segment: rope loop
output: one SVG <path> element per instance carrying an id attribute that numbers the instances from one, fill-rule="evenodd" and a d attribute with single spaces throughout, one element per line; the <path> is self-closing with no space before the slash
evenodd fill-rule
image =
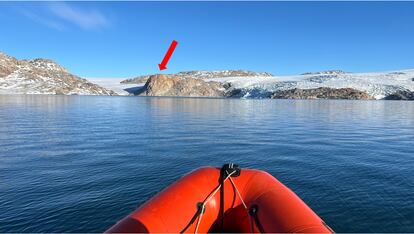
<path id="1" fill-rule="evenodd" d="M 198 220 L 196 226 L 194 233 L 198 233 L 198 229 L 202 219 L 204 212 L 205 214 L 206 207 L 205 205 L 212 199 L 224 184 L 224 182 L 230 178 L 236 172 L 235 170 L 231 172 L 230 172 L 223 181 L 223 184 L 221 184 L 218 186 L 216 188 L 205 200 L 205 201 L 200 203 L 202 204 L 197 206 L 200 207 L 202 207 L 201 210 Z"/>

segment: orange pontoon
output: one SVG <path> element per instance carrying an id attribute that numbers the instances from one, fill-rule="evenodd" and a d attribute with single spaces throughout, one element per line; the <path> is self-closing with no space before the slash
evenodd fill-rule
<path id="1" fill-rule="evenodd" d="M 298 196 L 276 179 L 264 171 L 249 169 L 241 169 L 235 164 L 225 164 L 222 169 L 210 167 L 197 169 L 175 182 L 108 230 L 109 233 L 139 232 L 154 233 L 179 233 L 234 232 L 257 232 L 288 233 L 329 233 L 333 232 Z"/>

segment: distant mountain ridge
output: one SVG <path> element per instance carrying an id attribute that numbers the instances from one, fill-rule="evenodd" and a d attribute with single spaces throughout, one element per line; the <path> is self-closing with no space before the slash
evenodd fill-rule
<path id="1" fill-rule="evenodd" d="M 49 59 L 44 59 L 40 58 L 31 60 L 19 60 L 0 51 L 0 94 L 40 94 L 89 95 L 117 95 L 113 91 L 99 86 L 72 74 L 62 66 Z"/>
<path id="2" fill-rule="evenodd" d="M 307 72 L 300 75 L 337 75 L 349 73 L 341 70 L 327 70 L 325 71 L 311 72 Z"/>
<path id="3" fill-rule="evenodd" d="M 163 76 L 168 77 L 166 78 L 178 77 L 182 78 L 207 79 L 217 78 L 234 77 L 269 77 L 274 76 L 270 73 L 266 72 L 256 72 L 244 70 L 231 70 L 209 71 L 205 71 L 199 70 L 201 71 L 187 71 L 179 72 L 175 74 L 164 74 Z M 146 82 L 153 74 L 149 74 L 151 75 L 146 75 L 140 76 L 122 81 L 120 82 L 125 84 L 132 83 L 138 84 Z"/>
<path id="4" fill-rule="evenodd" d="M 147 75 L 125 80 L 120 79 L 113 84 L 104 80 L 91 82 L 72 74 L 66 69 L 52 60 L 47 59 L 20 60 L 0 52 L 0 94 L 52 94 L 75 95 L 116 95 L 120 93 L 127 95 L 168 96 L 219 97 L 246 98 L 287 98 L 370 99 L 374 97 L 375 99 L 414 100 L 414 69 L 395 71 L 367 73 L 350 73 L 339 70 L 332 70 L 317 72 L 309 72 L 301 75 L 285 76 L 275 76 L 266 72 L 255 72 L 243 70 L 203 71 L 188 71 L 171 74 L 153 76 Z"/>

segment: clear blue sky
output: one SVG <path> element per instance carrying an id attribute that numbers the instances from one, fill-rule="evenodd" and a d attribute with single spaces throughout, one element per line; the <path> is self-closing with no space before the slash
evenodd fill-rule
<path id="1" fill-rule="evenodd" d="M 271 72 L 277 75 L 297 74 L 309 71 L 332 69 L 341 69 L 352 72 L 369 71 L 381 71 L 414 68 L 414 2 L 213 2 L 33 2 L 0 2 L 0 11 L 1 32 L 0 41 L 0 50 L 20 59 L 41 57 L 54 59 L 75 74 L 86 77 L 127 77 L 158 72 L 158 66 L 173 39 L 179 42 L 165 73 L 187 70 L 242 69 Z"/>

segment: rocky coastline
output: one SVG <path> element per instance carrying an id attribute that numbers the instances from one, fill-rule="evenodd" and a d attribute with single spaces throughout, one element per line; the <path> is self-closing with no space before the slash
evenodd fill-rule
<path id="1" fill-rule="evenodd" d="M 190 97 L 221 97 L 232 98 L 237 97 L 238 89 L 232 90 L 230 84 L 211 81 L 208 82 L 201 79 L 189 78 L 184 78 L 177 76 L 168 76 L 159 74 L 150 76 L 144 86 L 135 94 L 142 96 L 151 96 Z M 315 89 L 299 89 L 281 90 L 273 92 L 269 97 L 271 99 L 336 99 L 359 100 L 375 100 L 375 98 L 365 92 L 350 88 L 333 89 L 333 88 L 320 87 Z M 398 99 L 402 101 L 406 99 Z"/>
<path id="2" fill-rule="evenodd" d="M 150 75 L 142 88 L 138 89 L 135 95 L 144 96 L 156 96 L 179 97 L 205 97 L 228 98 L 240 98 L 241 90 L 233 87 L 231 83 L 223 83 L 215 81 L 209 81 L 197 78 L 185 77 L 181 77 L 177 75 L 166 75 L 159 74 L 155 75 Z M 355 100 L 376 100 L 373 96 L 364 91 L 359 90 L 352 88 L 340 88 L 318 87 L 320 88 L 304 89 L 295 88 L 284 90 L 279 90 L 269 93 L 266 98 L 275 99 L 332 99 Z M 407 90 L 396 92 L 385 97 L 384 100 L 414 100 L 414 93 Z"/>
<path id="3" fill-rule="evenodd" d="M 299 89 L 297 88 L 289 90 L 283 90 L 277 91 L 272 94 L 270 98 L 273 99 L 338 99 L 359 100 L 374 100 L 376 99 L 368 94 L 368 93 L 351 88 L 343 88 L 337 89 L 322 87 L 314 89 Z"/>
<path id="4" fill-rule="evenodd" d="M 407 90 L 402 90 L 404 91 L 399 91 L 389 95 L 384 98 L 386 100 L 407 100 L 414 101 L 414 92 Z"/>
<path id="5" fill-rule="evenodd" d="M 350 73 L 339 70 L 330 70 L 318 72 L 308 72 L 301 75 L 284 77 L 278 77 L 266 72 L 256 72 L 244 70 L 198 71 L 187 71 L 174 74 L 160 74 L 139 76 L 131 79 L 119 79 L 114 87 L 101 80 L 90 81 L 74 75 L 54 61 L 46 59 L 20 60 L 0 52 L 0 94 L 45 94 L 68 95 L 124 95 L 151 96 L 229 98 L 258 98 L 281 99 L 330 99 L 371 100 L 379 99 L 388 100 L 414 100 L 414 70 L 406 70 L 381 73 Z"/>

